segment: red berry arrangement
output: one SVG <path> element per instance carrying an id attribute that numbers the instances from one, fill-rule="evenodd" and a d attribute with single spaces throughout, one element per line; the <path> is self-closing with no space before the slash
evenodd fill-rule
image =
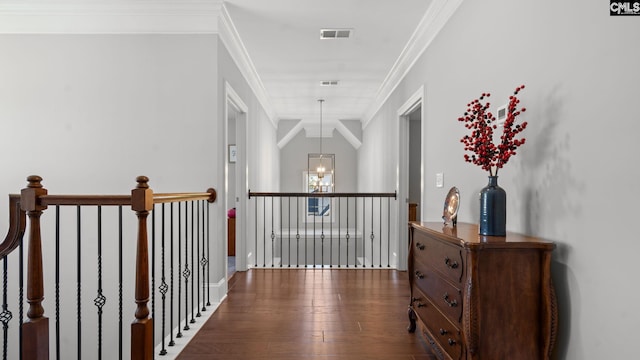
<path id="1" fill-rule="evenodd" d="M 478 165 L 484 170 L 488 170 L 491 176 L 497 176 L 498 170 L 506 164 L 512 155 L 516 155 L 516 149 L 525 142 L 525 138 L 516 139 L 517 135 L 527 127 L 527 122 L 515 124 L 516 117 L 527 110 L 524 107 L 517 111 L 517 107 L 520 102 L 516 95 L 526 86 L 522 85 L 516 88 L 513 95 L 509 97 L 509 103 L 507 109 L 507 115 L 503 125 L 503 132 L 497 145 L 493 139 L 493 133 L 498 127 L 495 116 L 489 110 L 490 102 L 482 103 L 484 99 L 489 97 L 490 93 L 483 93 L 480 97 L 467 104 L 467 111 L 458 120 L 465 123 L 465 127 L 471 130 L 471 135 L 466 135 L 460 140 L 465 146 L 464 150 L 474 153 L 464 155 L 465 161 Z"/>

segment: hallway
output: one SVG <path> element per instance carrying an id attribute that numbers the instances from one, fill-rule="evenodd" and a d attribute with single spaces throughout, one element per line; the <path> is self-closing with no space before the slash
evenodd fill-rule
<path id="1" fill-rule="evenodd" d="M 303 359 L 316 360 L 395 360 L 431 360 L 436 358 L 428 352 L 425 342 L 416 334 L 407 333 L 407 307 L 409 295 L 409 286 L 406 272 L 391 270 L 269 270 L 255 269 L 244 272 L 237 272 L 230 281 L 229 295 L 177 359 L 184 360 L 222 359 L 285 360 Z"/>

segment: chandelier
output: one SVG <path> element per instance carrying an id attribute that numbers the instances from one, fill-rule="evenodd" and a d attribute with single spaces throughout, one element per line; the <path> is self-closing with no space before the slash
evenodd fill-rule
<path id="1" fill-rule="evenodd" d="M 322 105 L 324 101 L 323 99 L 319 99 L 318 101 L 320 104 L 320 134 L 319 145 L 320 143 L 319 149 L 319 153 L 320 157 L 319 161 L 319 165 L 316 170 L 318 178 L 320 179 L 324 178 L 325 173 L 326 169 L 323 165 L 322 136 L 323 138 L 322 125 Z"/>
<path id="2" fill-rule="evenodd" d="M 323 99 L 319 99 L 320 109 L 319 153 L 308 153 L 307 174 L 307 182 L 310 192 L 333 192 L 335 173 L 335 154 L 325 154 L 323 147 Z"/>

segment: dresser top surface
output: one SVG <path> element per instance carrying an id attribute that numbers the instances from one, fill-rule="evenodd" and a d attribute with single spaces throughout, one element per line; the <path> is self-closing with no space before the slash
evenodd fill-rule
<path id="1" fill-rule="evenodd" d="M 454 227 L 450 225 L 445 225 L 441 222 L 410 222 L 410 226 L 423 231 L 427 232 L 444 241 L 452 242 L 464 247 L 475 248 L 475 247 L 510 248 L 533 248 L 552 249 L 556 246 L 553 242 L 535 237 L 508 231 L 506 236 L 491 236 L 479 235 L 478 224 L 459 223 Z"/>

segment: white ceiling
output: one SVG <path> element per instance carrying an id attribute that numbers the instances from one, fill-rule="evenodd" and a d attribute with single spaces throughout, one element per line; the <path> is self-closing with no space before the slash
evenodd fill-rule
<path id="1" fill-rule="evenodd" d="M 281 120 L 298 120 L 292 131 L 303 129 L 313 132 L 320 119 L 320 106 L 317 100 L 323 98 L 323 121 L 327 126 L 323 130 L 338 129 L 341 133 L 357 137 L 342 120 L 360 120 L 365 126 L 385 100 L 463 0 L 156 0 L 0 0 L 0 34 L 13 33 L 89 34 L 170 33 L 219 33 L 275 126 Z M 352 36 L 348 39 L 320 40 L 320 30 L 327 28 L 352 28 Z M 338 86 L 320 87 L 321 80 L 338 80 Z M 357 148 L 359 139 L 352 141 Z"/>
<path id="2" fill-rule="evenodd" d="M 320 106 L 317 100 L 321 98 L 325 100 L 323 107 L 323 122 L 329 125 L 338 120 L 362 120 L 369 109 L 373 107 L 382 85 L 401 55 L 432 2 L 431 0 L 320 0 L 225 0 L 225 6 L 244 46 L 266 91 L 267 97 L 277 121 L 284 119 L 302 120 L 302 123 L 318 123 Z M 351 39 L 320 40 L 320 30 L 325 28 L 353 28 Z M 321 80 L 338 80 L 338 86 L 326 87 L 320 86 Z"/>

